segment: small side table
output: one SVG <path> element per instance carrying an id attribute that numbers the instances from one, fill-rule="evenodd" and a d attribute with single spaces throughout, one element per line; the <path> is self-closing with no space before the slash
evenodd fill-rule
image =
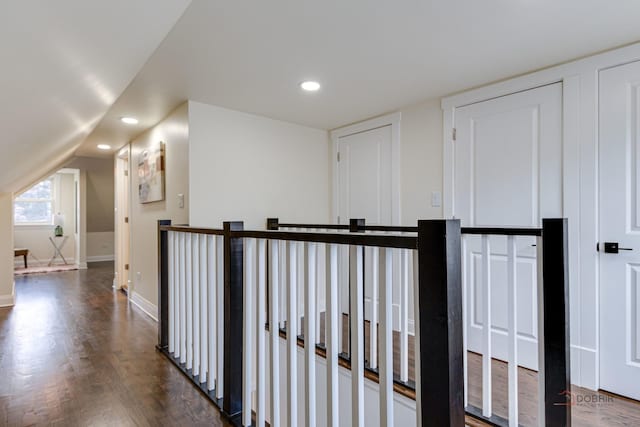
<path id="1" fill-rule="evenodd" d="M 14 256 L 17 257 L 22 256 L 24 259 L 24 265 L 25 269 L 28 268 L 27 258 L 29 253 L 29 250 L 25 248 L 17 248 L 15 249 L 14 250 Z"/>
<path id="2" fill-rule="evenodd" d="M 49 237 L 49 239 L 54 248 L 54 253 L 51 259 L 48 264 L 50 267 L 58 256 L 63 260 L 64 265 L 69 265 L 68 264 L 62 253 L 62 250 L 67 241 L 70 236 L 55 236 L 58 238 Z M 57 239 L 60 239 L 61 238 L 59 245 Z"/>

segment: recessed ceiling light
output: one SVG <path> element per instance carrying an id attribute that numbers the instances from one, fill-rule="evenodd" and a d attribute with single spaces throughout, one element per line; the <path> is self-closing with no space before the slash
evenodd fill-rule
<path id="1" fill-rule="evenodd" d="M 303 90 L 308 91 L 317 91 L 320 89 L 320 85 L 318 82 L 314 81 L 305 81 L 301 83 L 300 82 L 300 86 Z"/>
<path id="2" fill-rule="evenodd" d="M 101 150 L 110 150 L 111 148 L 111 146 L 106 144 L 101 144 L 97 145 L 97 148 Z"/>
<path id="3" fill-rule="evenodd" d="M 139 123 L 138 119 L 131 117 L 121 117 L 120 120 L 124 123 L 134 125 Z"/>

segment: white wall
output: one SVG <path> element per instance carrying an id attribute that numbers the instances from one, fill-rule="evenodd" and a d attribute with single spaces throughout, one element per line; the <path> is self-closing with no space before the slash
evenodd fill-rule
<path id="1" fill-rule="evenodd" d="M 10 306 L 14 304 L 15 295 L 14 288 L 14 268 L 13 264 L 14 254 L 13 231 L 13 195 L 10 193 L 0 193 L 0 307 Z"/>
<path id="2" fill-rule="evenodd" d="M 439 99 L 431 99 L 419 104 L 401 109 L 400 161 L 401 179 L 401 221 L 403 225 L 415 225 L 417 219 L 437 219 L 442 218 L 443 212 L 442 207 L 431 207 L 431 192 L 442 192 L 442 112 Z"/>
<path id="3" fill-rule="evenodd" d="M 175 223 L 186 223 L 188 219 L 188 204 L 183 208 L 178 208 L 178 194 L 184 194 L 188 202 L 189 185 L 188 176 L 189 164 L 188 139 L 189 135 L 188 124 L 188 106 L 185 102 L 161 122 L 135 139 L 131 144 L 132 165 L 131 182 L 131 211 L 130 224 L 131 236 L 130 269 L 132 284 L 131 299 L 153 315 L 157 315 L 157 249 L 157 219 L 170 219 Z M 165 186 L 165 201 L 144 204 L 139 203 L 138 192 L 137 161 L 140 154 L 152 144 L 159 141 L 165 142 Z"/>
<path id="4" fill-rule="evenodd" d="M 114 231 L 110 231 L 106 232 L 86 232 L 86 252 L 87 262 L 108 261 L 112 261 L 114 258 L 115 249 L 114 248 Z"/>
<path id="5" fill-rule="evenodd" d="M 189 169 L 191 196 L 190 203 L 190 225 L 220 228 L 224 220 L 245 220 L 245 228 L 264 228 L 267 217 L 278 217 L 287 222 L 325 223 L 330 219 L 330 189 L 329 166 L 330 148 L 328 132 L 191 101 L 189 105 L 190 163 Z"/>

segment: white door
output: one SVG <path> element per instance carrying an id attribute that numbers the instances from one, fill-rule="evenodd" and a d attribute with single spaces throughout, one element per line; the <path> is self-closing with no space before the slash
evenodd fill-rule
<path id="1" fill-rule="evenodd" d="M 458 108 L 455 112 L 455 125 L 457 136 L 454 146 L 454 188 L 453 207 L 454 217 L 461 219 L 462 226 L 540 226 L 541 218 L 562 216 L 562 85 L 558 83 Z M 520 236 L 517 240 L 518 297 L 517 324 L 519 340 L 518 363 L 531 369 L 537 369 L 537 291 L 535 238 Z M 507 360 L 507 291 L 506 238 L 493 236 L 490 240 L 491 250 L 491 301 L 492 357 Z M 465 275 L 467 286 L 467 325 L 469 350 L 482 353 L 483 312 L 481 246 L 479 237 L 467 235 L 467 268 Z"/>
<path id="2" fill-rule="evenodd" d="M 600 384 L 602 389 L 640 400 L 640 175 L 640 63 L 636 62 L 600 72 L 599 182 L 600 206 Z M 604 253 L 604 242 L 617 242 L 620 248 L 628 248 L 633 250 L 621 250 L 617 253 Z"/>
<path id="3" fill-rule="evenodd" d="M 340 224 L 348 224 L 350 218 L 365 218 L 368 225 L 392 225 L 392 124 L 338 137 L 337 148 L 339 154 L 338 169 L 338 216 Z M 372 271 L 369 267 L 365 272 L 365 320 L 372 320 L 372 300 L 378 302 L 371 283 Z M 342 253 L 340 269 L 343 283 L 348 283 L 348 250 L 345 246 Z M 349 290 L 347 286 L 342 286 L 340 296 L 343 313 L 349 313 Z M 365 254 L 365 266 L 372 267 L 372 250 L 367 248 Z M 399 314 L 399 310 L 396 305 L 393 310 Z"/>

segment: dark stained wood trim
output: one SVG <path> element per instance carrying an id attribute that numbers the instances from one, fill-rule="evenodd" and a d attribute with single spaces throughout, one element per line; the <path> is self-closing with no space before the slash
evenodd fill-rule
<path id="1" fill-rule="evenodd" d="M 248 230 L 244 231 L 231 231 L 230 236 L 237 238 L 251 238 L 308 242 L 351 245 L 371 246 L 407 249 L 417 249 L 417 238 L 413 236 L 383 235 L 356 233 L 320 233 L 306 232 L 284 231 L 261 231 Z"/>
<path id="2" fill-rule="evenodd" d="M 157 233 L 158 255 L 158 306 L 159 310 L 158 317 L 158 345 L 162 348 L 168 348 L 168 321 L 169 323 L 168 303 L 168 233 L 161 227 L 171 225 L 171 220 L 157 220 L 158 231 Z"/>
<path id="3" fill-rule="evenodd" d="M 571 405 L 567 400 L 565 394 L 571 391 L 570 370 L 570 337 L 568 252 L 568 224 L 567 219 L 543 219 L 542 246 L 543 313 L 544 371 L 544 389 L 545 421 L 546 425 L 565 427 L 571 427 Z"/>
<path id="4" fill-rule="evenodd" d="M 223 412 L 231 419 L 242 412 L 242 394 L 243 326 L 243 239 L 231 236 L 231 231 L 243 230 L 243 222 L 238 221 L 234 222 L 224 222 L 224 323 L 224 379 Z"/>
<path id="5" fill-rule="evenodd" d="M 421 417 L 423 426 L 432 425 L 458 427 L 464 426 L 465 421 L 463 367 L 463 347 L 461 253 L 461 233 L 459 220 L 418 220 L 419 294 L 417 298 L 420 309 L 419 321 L 420 359 L 415 362 L 420 364 L 420 375 Z"/>
<path id="6" fill-rule="evenodd" d="M 160 228 L 160 230 L 165 231 L 172 231 L 190 233 L 198 234 L 217 235 L 224 235 L 224 230 L 222 229 L 203 228 L 197 227 L 192 227 L 185 225 L 165 225 Z"/>

